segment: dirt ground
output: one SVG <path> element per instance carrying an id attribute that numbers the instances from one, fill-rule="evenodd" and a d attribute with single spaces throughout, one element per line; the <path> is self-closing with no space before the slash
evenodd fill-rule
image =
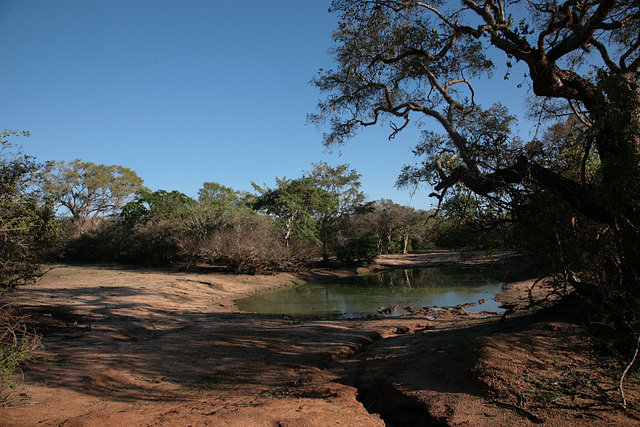
<path id="1" fill-rule="evenodd" d="M 22 287 L 10 296 L 43 336 L 44 356 L 24 368 L 21 385 L 0 392 L 0 425 L 5 426 L 353 426 L 420 425 L 515 426 L 636 425 L 640 424 L 640 385 L 636 376 L 624 382 L 627 410 L 620 407 L 619 379 L 610 375 L 602 361 L 595 358 L 582 327 L 553 310 L 520 308 L 528 302 L 528 291 L 541 273 L 506 254 L 442 252 L 428 254 L 383 256 L 373 268 L 332 271 L 318 269 L 268 276 L 238 276 L 221 273 L 165 271 L 114 266 L 55 266 L 36 285 Z M 373 270 L 451 264 L 476 264 L 496 262 L 506 284 L 499 300 L 516 311 L 505 318 L 469 314 L 461 307 L 436 310 L 418 309 L 413 316 L 349 320 L 298 319 L 240 312 L 234 304 L 236 299 L 294 283 L 369 272 Z M 541 299 L 546 289 L 538 283 L 531 295 Z"/>

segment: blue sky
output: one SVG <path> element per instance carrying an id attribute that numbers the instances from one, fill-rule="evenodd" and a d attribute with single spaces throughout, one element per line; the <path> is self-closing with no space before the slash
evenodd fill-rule
<path id="1" fill-rule="evenodd" d="M 98 0 L 70 1 L 0 0 L 0 127 L 32 133 L 30 138 L 15 141 L 39 161 L 80 159 L 97 163 L 123 165 L 136 171 L 150 189 L 178 190 L 195 198 L 203 182 L 214 181 L 238 190 L 251 191 L 251 182 L 273 186 L 276 177 L 297 178 L 315 162 L 324 161 L 332 165 L 348 163 L 362 175 L 362 189 L 372 201 L 383 198 L 426 210 L 434 205 L 427 189 L 419 189 L 413 197 L 408 190 L 397 190 L 393 185 L 403 165 L 414 161 L 411 151 L 416 142 L 417 130 L 406 132 L 389 143 L 387 130 L 381 127 L 363 132 L 340 152 L 326 153 L 321 141 L 321 131 L 306 123 L 306 114 L 313 112 L 321 94 L 308 83 L 320 68 L 332 68 L 331 34 L 338 17 L 328 13 L 329 0 L 166 1 L 162 0 Z M 488 85 L 479 91 L 492 92 Z"/>

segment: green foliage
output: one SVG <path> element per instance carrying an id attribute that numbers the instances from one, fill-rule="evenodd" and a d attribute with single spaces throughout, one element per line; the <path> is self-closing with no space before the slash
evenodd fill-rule
<path id="1" fill-rule="evenodd" d="M 120 257 L 125 261 L 148 265 L 165 265 L 181 260 L 180 251 L 180 243 L 182 236 L 192 228 L 198 217 L 197 202 L 183 193 L 176 191 L 159 190 L 152 192 L 146 189 L 136 192 L 135 199 L 125 205 L 122 209 L 120 216 L 120 224 L 114 224 L 114 230 L 116 234 L 120 229 L 123 234 L 120 253 Z M 188 264 L 193 263 L 190 258 Z"/>
<path id="2" fill-rule="evenodd" d="M 221 214 L 227 214 L 240 209 L 245 204 L 241 193 L 215 182 L 205 182 L 202 189 L 199 190 L 199 201 Z"/>
<path id="3" fill-rule="evenodd" d="M 118 217 L 103 219 L 90 230 L 70 240 L 67 249 L 67 259 L 79 261 L 98 261 L 103 260 L 133 263 L 144 265 L 166 265 L 181 260 L 179 242 L 186 227 L 191 210 L 197 204 L 194 200 L 177 191 L 160 190 L 153 192 L 146 189 L 136 191 L 134 199 L 123 206 Z"/>
<path id="4" fill-rule="evenodd" d="M 58 230 L 54 221 L 52 204 L 37 191 L 38 173 L 40 166 L 31 157 L 20 154 L 16 147 L 9 143 L 8 138 L 18 132 L 5 130 L 0 135 L 0 288 L 10 288 L 34 281 L 39 273 L 39 266 L 42 259 L 56 249 Z"/>
<path id="5" fill-rule="evenodd" d="M 366 266 L 372 264 L 378 256 L 378 242 L 375 236 L 368 234 L 361 234 L 354 238 L 349 240 L 343 245 L 338 246 L 337 251 L 337 255 L 338 261 L 344 263 L 361 265 Z"/>
<path id="6" fill-rule="evenodd" d="M 86 261 L 108 260 L 148 265 L 163 265 L 180 264 L 187 268 L 203 263 L 219 265 L 223 263 L 234 273 L 256 274 L 285 269 L 294 269 L 316 253 L 299 239 L 293 239 L 288 251 L 277 236 L 277 225 L 270 217 L 258 215 L 247 207 L 247 196 L 228 188 L 212 183 L 205 183 L 205 189 L 200 192 L 200 200 L 196 201 L 177 191 L 158 190 L 154 192 L 144 189 L 137 191 L 135 198 L 124 206 L 118 219 L 104 220 L 90 231 L 72 240 L 68 247 L 69 259 Z"/>
<path id="7" fill-rule="evenodd" d="M 565 2 L 560 8 L 546 1 L 515 2 L 487 8 L 475 2 L 407 2 L 334 0 L 331 8 L 340 18 L 334 34 L 335 69 L 320 72 L 313 83 L 327 96 L 319 102 L 317 113 L 310 116 L 312 122 L 329 125 L 323 141 L 330 148 L 343 143 L 363 128 L 389 122 L 391 139 L 410 124 L 431 119 L 440 126 L 441 134 L 429 130 L 414 151 L 420 160 L 403 170 L 399 185 L 430 185 L 445 215 L 439 225 L 448 227 L 443 237 L 456 244 L 474 243 L 468 230 L 479 229 L 489 233 L 492 245 L 508 242 L 517 234 L 526 248 L 544 248 L 541 252 L 564 270 L 564 278 L 579 277 L 574 287 L 588 301 L 608 307 L 596 316 L 635 343 L 639 333 L 637 305 L 628 305 L 625 301 L 636 303 L 640 294 L 640 114 L 639 53 L 640 4 L 636 2 Z M 527 68 L 523 83 L 517 87 L 530 87 L 531 115 L 538 124 L 532 140 L 526 142 L 513 133 L 515 120 L 500 104 L 484 110 L 475 101 L 474 81 L 490 77 L 494 64 L 485 56 L 489 51 L 502 55 L 509 69 L 518 61 Z M 544 219 L 543 211 L 556 221 Z M 487 241 L 486 234 L 475 245 Z M 461 194 L 460 185 L 470 193 Z"/>
<path id="8" fill-rule="evenodd" d="M 120 213 L 120 217 L 126 224 L 133 225 L 137 223 L 156 222 L 166 221 L 171 222 L 180 219 L 196 202 L 186 195 L 175 190 L 169 192 L 165 190 L 159 190 L 152 192 L 147 189 L 141 189 L 136 191 L 134 199 L 123 206 Z"/>
<path id="9" fill-rule="evenodd" d="M 360 176 L 355 169 L 350 169 L 348 164 L 340 165 L 333 167 L 324 162 L 312 164 L 313 169 L 305 173 L 305 177 L 309 178 L 314 186 L 322 190 L 328 195 L 321 198 L 321 203 L 314 214 L 318 228 L 324 260 L 326 261 L 332 252 L 336 237 L 336 225 L 340 219 L 355 213 L 366 206 L 364 194 L 360 190 Z"/>
<path id="10" fill-rule="evenodd" d="M 374 236 L 377 242 L 379 254 L 394 253 L 406 253 L 410 250 L 420 249 L 429 246 L 432 237 L 430 227 L 427 223 L 428 213 L 424 211 L 396 204 L 389 200 L 382 199 L 371 204 L 342 220 L 339 225 L 339 231 L 342 241 L 338 238 L 339 244 L 343 243 L 344 238 L 350 238 L 362 234 L 368 234 Z"/>
<path id="11" fill-rule="evenodd" d="M 285 246 L 288 248 L 292 239 L 320 244 L 318 228 L 315 218 L 319 212 L 332 202 L 332 195 L 325 190 L 318 187 L 311 178 L 307 177 L 293 180 L 281 179 L 276 178 L 277 189 L 262 188 L 254 184 L 254 188 L 261 194 L 255 200 L 253 206 L 257 211 L 263 211 L 274 217 L 283 239 Z"/>
<path id="12" fill-rule="evenodd" d="M 36 185 L 40 166 L 31 157 L 20 154 L 18 147 L 8 142 L 11 136 L 29 136 L 28 132 L 19 133 L 5 129 L 0 135 L 0 298 L 4 297 L 5 293 L 19 285 L 31 283 L 40 275 L 40 263 L 55 247 L 57 229 L 53 220 L 53 211 L 51 206 L 37 191 Z M 33 352 L 39 345 L 38 337 L 28 332 L 21 318 L 14 315 L 8 305 L 0 306 L 0 389 L 15 386 L 12 376 L 23 362 L 33 357 Z"/>

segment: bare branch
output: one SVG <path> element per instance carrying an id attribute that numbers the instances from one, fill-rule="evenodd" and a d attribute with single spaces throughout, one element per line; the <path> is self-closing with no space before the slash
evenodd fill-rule
<path id="1" fill-rule="evenodd" d="M 620 68 L 627 68 L 625 65 L 627 58 L 640 47 L 640 33 L 636 39 L 635 43 L 621 56 L 619 62 Z M 629 67 L 630 70 L 634 70 L 638 68 L 638 63 L 640 60 L 640 56 L 631 63 Z"/>
<path id="2" fill-rule="evenodd" d="M 435 14 L 445 23 L 451 28 L 455 30 L 457 26 L 457 25 L 452 22 L 445 17 L 441 12 L 432 6 L 426 3 L 419 1 L 415 3 L 415 4 L 429 10 Z"/>
<path id="3" fill-rule="evenodd" d="M 390 141 L 395 138 L 396 135 L 401 131 L 406 128 L 410 121 L 409 113 L 404 115 L 405 120 L 404 124 L 400 127 L 397 127 L 394 122 L 389 122 L 391 127 L 394 131 L 388 138 Z"/>

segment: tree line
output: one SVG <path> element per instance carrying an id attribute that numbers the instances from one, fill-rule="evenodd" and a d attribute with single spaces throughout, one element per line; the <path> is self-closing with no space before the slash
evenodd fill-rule
<path id="1" fill-rule="evenodd" d="M 39 263 L 52 261 L 115 262 L 189 268 L 200 266 L 216 266 L 232 272 L 253 274 L 297 269 L 306 263 L 314 261 L 346 265 L 370 263 L 380 254 L 423 250 L 453 240 L 446 231 L 454 223 L 441 215 L 438 220 L 429 220 L 430 212 L 400 205 L 389 200 L 367 201 L 361 189 L 360 174 L 346 164 L 333 166 L 323 162 L 315 163 L 298 178 L 276 178 L 273 186 L 253 184 L 253 192 L 238 191 L 217 182 L 204 182 L 195 199 L 177 190 L 149 190 L 135 172 L 123 166 L 98 164 L 79 160 L 38 163 L 34 158 L 20 154 L 20 147 L 9 141 L 21 134 L 5 130 L 2 139 L 1 178 L 2 270 L 0 281 L 3 288 L 13 287 L 34 279 Z M 468 241 L 453 238 L 455 245 L 468 245 Z"/>

